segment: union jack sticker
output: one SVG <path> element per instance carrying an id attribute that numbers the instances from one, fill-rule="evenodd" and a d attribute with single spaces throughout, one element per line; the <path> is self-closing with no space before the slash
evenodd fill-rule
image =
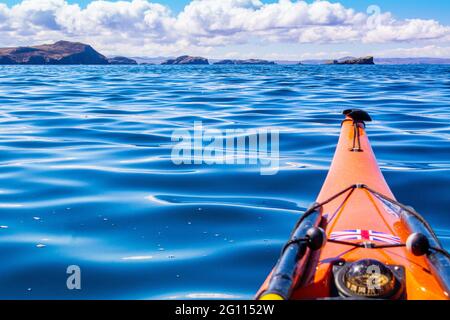
<path id="1" fill-rule="evenodd" d="M 389 234 L 381 232 L 369 230 L 356 229 L 354 230 L 346 230 L 342 231 L 332 232 L 329 237 L 330 240 L 344 241 L 355 240 L 380 242 L 390 244 L 400 244 L 401 242 L 400 238 L 396 236 Z"/>

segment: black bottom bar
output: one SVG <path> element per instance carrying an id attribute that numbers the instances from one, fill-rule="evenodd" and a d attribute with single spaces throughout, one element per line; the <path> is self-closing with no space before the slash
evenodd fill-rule
<path id="1" fill-rule="evenodd" d="M 102 320 L 110 313 L 114 318 L 133 319 L 156 319 L 160 320 L 211 319 L 300 319 L 316 315 L 321 319 L 327 316 L 343 318 L 360 317 L 367 313 L 380 317 L 392 317 L 393 312 L 401 312 L 404 319 L 407 312 L 416 313 L 420 311 L 429 310 L 436 316 L 442 308 L 442 316 L 448 311 L 448 301 L 400 301 L 358 300 L 349 301 L 337 300 L 319 300 L 317 301 L 281 301 L 275 302 L 245 301 L 114 301 L 18 301 L 0 302 L 0 307 L 5 315 L 9 310 L 15 319 L 24 314 L 36 316 L 43 315 L 46 319 L 53 316 L 59 319 L 78 318 L 85 320 L 98 314 Z"/>

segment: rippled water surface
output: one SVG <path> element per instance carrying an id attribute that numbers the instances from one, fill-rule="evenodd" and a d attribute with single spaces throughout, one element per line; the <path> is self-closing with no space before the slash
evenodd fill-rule
<path id="1" fill-rule="evenodd" d="M 0 69 L 0 298 L 72 298 L 133 299 L 221 297 L 226 298 L 251 298 L 269 272 L 301 211 L 315 200 L 328 170 L 340 129 L 341 111 L 346 108 L 366 108 L 376 121 L 367 126 L 373 146 L 387 180 L 399 200 L 413 206 L 431 222 L 446 247 L 450 249 L 450 66 L 347 66 L 189 67 L 149 66 L 65 67 L 13 66 Z M 174 165 L 171 160 L 171 131 L 181 128 L 191 129 L 195 121 L 203 121 L 204 127 L 222 129 L 276 128 L 280 130 L 281 170 L 276 176 L 261 176 L 258 166 Z M 82 291 L 66 290 L 66 267 L 79 264 L 82 271 Z"/>

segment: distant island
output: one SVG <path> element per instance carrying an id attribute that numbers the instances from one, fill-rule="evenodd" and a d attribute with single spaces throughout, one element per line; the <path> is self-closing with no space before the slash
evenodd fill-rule
<path id="1" fill-rule="evenodd" d="M 111 57 L 107 57 L 97 51 L 90 45 L 77 42 L 63 41 L 59 41 L 52 44 L 47 44 L 32 46 L 4 48 L 0 48 L 0 65 L 139 65 L 151 65 L 155 64 L 168 65 L 279 65 L 307 65 L 311 64 L 336 65 L 362 65 L 385 64 L 450 64 L 450 59 L 438 58 L 375 58 L 371 56 L 358 58 L 354 57 L 346 57 L 335 60 L 316 60 L 290 61 L 271 61 L 259 59 L 225 59 L 221 60 L 185 55 L 170 58 L 158 57 L 153 58 L 145 57 L 128 58 L 123 56 Z"/>
<path id="2" fill-rule="evenodd" d="M 174 59 L 170 59 L 166 61 L 163 62 L 162 65 L 209 65 L 209 63 L 208 59 L 201 57 L 193 57 L 185 55 Z"/>
<path id="3" fill-rule="evenodd" d="M 435 58 L 423 57 L 419 57 L 417 58 L 375 58 L 375 62 L 376 64 L 387 65 L 396 65 L 400 64 L 405 65 L 429 64 L 450 64 L 450 58 Z"/>
<path id="4" fill-rule="evenodd" d="M 135 65 L 139 64 L 135 60 L 125 57 L 118 56 L 120 57 L 109 58 L 108 61 L 109 64 L 124 65 Z"/>
<path id="5" fill-rule="evenodd" d="M 205 58 L 201 57 L 194 57 L 185 55 L 176 58 L 172 58 L 165 61 L 160 64 L 165 65 L 206 65 L 210 64 L 209 60 Z M 276 63 L 272 61 L 257 59 L 237 60 L 227 59 L 225 60 L 220 60 L 213 63 L 215 65 L 275 65 Z"/>
<path id="6" fill-rule="evenodd" d="M 227 59 L 225 60 L 221 60 L 214 63 L 214 65 L 273 65 L 277 64 L 273 61 L 270 61 L 258 59 L 237 60 L 236 60 Z"/>
<path id="7" fill-rule="evenodd" d="M 374 57 L 373 62 L 377 65 L 407 65 L 428 64 L 450 64 L 450 58 L 389 58 L 378 58 Z M 358 59 L 353 57 L 347 57 L 336 60 L 316 59 L 302 60 L 300 64 L 307 65 L 317 65 L 334 64 L 335 61 L 349 60 Z M 283 64 L 293 64 L 288 61 L 283 61 Z"/>
<path id="8" fill-rule="evenodd" d="M 374 65 L 374 57 L 370 56 L 361 58 L 347 57 L 336 60 L 328 61 L 327 60 L 326 64 L 343 65 Z"/>

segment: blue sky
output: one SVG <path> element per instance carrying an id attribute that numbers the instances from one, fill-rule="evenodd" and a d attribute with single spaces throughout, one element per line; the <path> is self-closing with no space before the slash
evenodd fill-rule
<path id="1" fill-rule="evenodd" d="M 276 4 L 271 9 L 251 2 L 257 0 L 201 0 L 185 13 L 180 14 L 192 0 L 142 0 L 120 4 L 104 5 L 97 1 L 81 0 L 0 0 L 0 46 L 26 45 L 63 39 L 88 42 L 107 55 L 119 54 L 137 56 L 171 56 L 184 53 L 219 58 L 246 57 L 279 59 L 336 58 L 343 55 L 416 56 L 450 57 L 450 0 L 414 0 L 404 1 L 382 0 L 337 0 L 330 3 L 307 1 L 308 5 L 298 5 L 297 0 L 261 0 L 265 4 Z M 381 10 L 381 18 L 374 23 L 366 10 L 371 5 L 377 5 Z M 79 4 L 81 9 L 71 7 L 66 4 Z M 85 7 L 94 1 L 96 6 Z M 165 6 L 152 6 L 151 2 Z M 12 9 L 17 3 L 21 6 Z"/>

